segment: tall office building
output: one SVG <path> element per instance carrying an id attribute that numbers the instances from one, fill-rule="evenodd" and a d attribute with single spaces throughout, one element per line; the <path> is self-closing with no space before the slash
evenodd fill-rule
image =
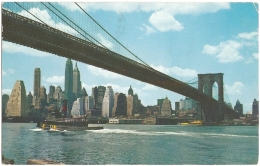
<path id="1" fill-rule="evenodd" d="M 112 111 L 112 117 L 116 117 L 116 113 L 118 100 L 118 97 L 120 93 L 115 93 L 114 96 L 114 105 Z"/>
<path id="2" fill-rule="evenodd" d="M 9 95 L 5 94 L 3 94 L 2 97 L 2 117 L 6 117 L 6 113 L 7 103 L 9 99 Z"/>
<path id="3" fill-rule="evenodd" d="M 49 91 L 47 98 L 47 103 L 52 104 L 53 103 L 55 88 L 56 87 L 51 85 L 50 84 Z"/>
<path id="4" fill-rule="evenodd" d="M 126 116 L 127 114 L 127 106 L 126 99 L 126 95 L 122 93 L 121 92 L 118 96 L 117 102 L 117 106 L 115 114 L 115 116 Z"/>
<path id="5" fill-rule="evenodd" d="M 255 98 L 252 105 L 252 114 L 255 115 L 259 115 L 259 100 L 258 102 Z"/>
<path id="6" fill-rule="evenodd" d="M 34 73 L 34 96 L 38 96 L 39 95 L 39 91 L 41 83 L 41 73 L 40 68 L 35 68 Z"/>
<path id="7" fill-rule="evenodd" d="M 30 91 L 28 95 L 27 95 L 28 109 L 29 113 L 30 111 L 31 113 L 34 108 L 33 101 L 33 96 Z"/>
<path id="8" fill-rule="evenodd" d="M 104 96 L 106 89 L 106 87 L 102 86 L 98 86 L 98 92 L 97 99 L 96 108 L 100 110 L 102 110 L 102 105 Z"/>
<path id="9" fill-rule="evenodd" d="M 163 101 L 161 111 L 161 115 L 163 115 L 170 116 L 172 113 L 171 103 L 169 99 L 166 97 Z"/>
<path id="10" fill-rule="evenodd" d="M 94 108 L 96 108 L 98 100 L 98 89 L 99 88 L 95 87 L 93 88 L 92 89 L 92 95 L 91 95 L 93 99 L 94 103 Z"/>
<path id="11" fill-rule="evenodd" d="M 189 110 L 193 109 L 197 110 L 198 109 L 197 105 L 197 101 L 194 100 L 190 98 L 186 97 L 183 101 L 183 99 L 180 100 L 179 109 L 180 110 Z"/>
<path id="12" fill-rule="evenodd" d="M 102 107 L 102 116 L 105 117 L 112 117 L 112 111 L 114 104 L 114 94 L 113 90 L 111 86 L 108 86 L 106 89 L 103 100 Z"/>
<path id="13" fill-rule="evenodd" d="M 65 71 L 65 86 L 64 90 L 65 94 L 65 98 L 66 98 L 68 103 L 66 104 L 68 104 L 67 109 L 68 113 L 67 111 L 67 116 L 70 116 L 70 112 L 72 108 L 72 105 L 74 101 L 73 100 L 74 96 L 73 98 L 73 65 L 71 59 L 68 58 L 66 62 Z"/>
<path id="14" fill-rule="evenodd" d="M 132 95 L 128 94 L 127 98 L 126 96 L 127 110 L 127 116 L 133 116 L 134 102 L 134 97 Z"/>
<path id="15" fill-rule="evenodd" d="M 134 105 L 133 88 L 132 90 L 131 84 L 130 87 L 128 91 L 128 96 L 126 97 L 127 105 L 127 116 L 132 116 L 133 115 Z"/>
<path id="16" fill-rule="evenodd" d="M 62 95 L 62 90 L 60 86 L 57 86 L 53 95 L 53 98 L 57 100 L 60 100 Z"/>
<path id="17" fill-rule="evenodd" d="M 130 87 L 128 91 L 128 95 L 132 95 L 133 97 L 133 90 L 130 84 Z"/>
<path id="18" fill-rule="evenodd" d="M 77 64 L 76 62 L 73 72 L 73 92 L 75 96 L 75 98 L 78 98 L 81 92 L 81 85 L 80 76 L 80 72 L 77 66 Z"/>
<path id="19" fill-rule="evenodd" d="M 27 99 L 26 92 L 24 84 L 24 82 L 20 80 L 19 80 L 15 83 L 8 101 L 6 111 L 6 116 L 9 117 L 13 117 L 17 116 L 22 117 L 27 117 L 28 115 L 28 104 Z"/>
<path id="20" fill-rule="evenodd" d="M 243 103 L 242 105 L 238 99 L 235 106 L 234 105 L 234 109 L 237 113 L 238 111 L 238 113 L 240 117 L 243 116 Z"/>

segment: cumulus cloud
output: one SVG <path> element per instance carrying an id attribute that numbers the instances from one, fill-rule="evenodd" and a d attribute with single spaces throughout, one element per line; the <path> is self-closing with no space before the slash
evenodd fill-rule
<path id="1" fill-rule="evenodd" d="M 152 90 L 156 90 L 158 88 L 155 86 L 150 84 L 146 84 L 143 88 L 142 86 L 142 90 L 149 90 L 147 91 Z"/>
<path id="2" fill-rule="evenodd" d="M 52 84 L 57 84 L 64 83 L 65 77 L 63 76 L 57 76 L 47 77 L 47 79 L 44 75 L 42 78 L 42 79 L 44 82 Z"/>
<path id="3" fill-rule="evenodd" d="M 175 31 L 179 31 L 183 29 L 184 28 L 182 24 L 175 19 L 172 14 L 164 11 L 159 11 L 154 13 L 150 16 L 149 21 L 156 29 L 162 32 L 171 31 L 169 30 Z"/>
<path id="4" fill-rule="evenodd" d="M 185 77 L 197 77 L 197 73 L 198 74 L 195 70 L 189 69 L 185 68 L 187 69 L 183 69 L 181 68 L 176 66 L 169 68 L 162 66 L 154 66 L 152 63 L 151 67 L 161 72 L 169 75 L 173 75 Z"/>
<path id="5" fill-rule="evenodd" d="M 6 94 L 10 95 L 12 90 L 13 89 L 2 89 L 2 95 L 5 94 Z"/>
<path id="6" fill-rule="evenodd" d="M 20 12 L 18 14 L 29 18 L 39 22 L 43 21 L 45 23 L 50 26 L 65 32 L 69 33 L 76 34 L 77 32 L 69 26 L 66 25 L 60 22 L 57 23 L 53 21 L 50 15 L 47 10 L 42 10 L 38 8 L 32 8 L 30 9 L 29 10 L 30 13 L 26 12 L 28 11 L 23 10 Z M 32 13 L 33 15 L 29 14 Z M 36 16 L 37 18 L 33 17 Z"/>
<path id="7" fill-rule="evenodd" d="M 253 57 L 256 59 L 259 59 L 259 54 L 257 53 L 253 53 L 252 56 Z"/>
<path id="8" fill-rule="evenodd" d="M 97 34 L 97 38 L 99 39 L 99 42 L 107 48 L 109 49 L 113 49 L 114 48 L 114 44 L 108 40 L 104 38 L 101 34 Z"/>
<path id="9" fill-rule="evenodd" d="M 228 94 L 241 94 L 241 90 L 245 87 L 244 86 L 241 82 L 235 82 L 233 85 L 229 86 L 230 85 L 225 85 L 226 90 Z"/>
<path id="10" fill-rule="evenodd" d="M 44 57 L 54 55 L 49 53 L 44 52 L 28 47 L 13 43 L 5 41 L 2 41 L 2 51 L 9 53 L 23 53 L 27 55 L 40 57 Z"/>
<path id="11" fill-rule="evenodd" d="M 154 28 L 162 32 L 173 31 L 181 31 L 184 27 L 180 22 L 174 18 L 175 15 L 180 14 L 194 14 L 213 13 L 222 10 L 230 9 L 230 4 L 225 2 L 217 3 L 182 3 L 166 2 L 162 3 L 154 2 L 146 3 L 148 2 L 133 2 L 129 3 L 125 2 L 116 2 L 112 3 L 111 2 L 107 3 L 78 3 L 84 10 L 89 11 L 94 11 L 99 10 L 110 11 L 118 13 L 142 12 L 152 12 L 151 17 L 150 15 L 149 21 Z M 65 3 L 59 3 L 71 11 L 80 10 L 75 4 Z"/>
<path id="12" fill-rule="evenodd" d="M 250 56 L 246 62 L 246 64 L 249 64 L 254 62 L 254 61 L 259 59 L 259 57 L 258 53 L 253 53 L 251 57 Z"/>
<path id="13" fill-rule="evenodd" d="M 15 73 L 15 70 L 13 69 L 9 69 L 5 70 L 2 70 L 2 75 L 5 75 L 3 76 L 8 75 Z"/>
<path id="14" fill-rule="evenodd" d="M 257 40 L 258 36 L 258 32 L 256 31 L 252 31 L 254 32 L 251 32 L 247 33 L 249 32 L 240 33 L 238 34 L 238 38 L 240 38 L 250 40 Z"/>
<path id="15" fill-rule="evenodd" d="M 143 24 L 142 27 L 140 27 L 141 30 L 145 32 L 146 36 L 147 35 L 157 32 L 154 30 L 155 29 L 145 24 Z"/>
<path id="16" fill-rule="evenodd" d="M 111 72 L 104 69 L 99 68 L 94 66 L 88 65 L 87 64 L 87 68 L 89 72 L 93 75 L 107 78 L 115 79 L 122 78 L 123 76 L 116 73 Z"/>
<path id="17" fill-rule="evenodd" d="M 206 44 L 203 49 L 202 53 L 214 56 L 218 59 L 220 63 L 226 63 L 239 61 L 244 59 L 242 55 L 241 56 L 239 51 L 243 46 L 241 43 L 233 40 L 229 40 L 227 41 L 221 42 L 219 45 L 215 46 L 213 46 Z"/>
<path id="18" fill-rule="evenodd" d="M 258 32 L 257 31 L 253 31 L 254 32 L 247 32 L 239 33 L 236 37 L 235 35 L 235 40 L 229 40 L 220 42 L 219 44 L 214 46 L 208 44 L 204 45 L 202 52 L 204 54 L 210 55 L 216 57 L 220 63 L 224 63 L 235 62 L 243 60 L 244 58 L 241 53 L 244 48 L 257 48 L 258 44 L 257 40 L 258 36 Z M 258 53 L 253 53 L 251 57 L 247 59 L 246 63 L 251 63 L 258 59 Z"/>

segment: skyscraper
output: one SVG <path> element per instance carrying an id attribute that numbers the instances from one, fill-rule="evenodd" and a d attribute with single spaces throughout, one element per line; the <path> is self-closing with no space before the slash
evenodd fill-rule
<path id="1" fill-rule="evenodd" d="M 102 108 L 102 104 L 105 92 L 106 91 L 106 87 L 102 86 L 98 86 L 98 92 L 97 99 L 96 108 L 100 110 L 101 112 Z"/>
<path id="2" fill-rule="evenodd" d="M 38 96 L 39 94 L 39 90 L 41 83 L 41 73 L 40 68 L 35 68 L 34 73 L 34 96 Z"/>
<path id="3" fill-rule="evenodd" d="M 114 105 L 114 94 L 113 90 L 111 86 L 108 86 L 106 89 L 105 94 L 103 99 L 102 108 L 102 116 L 105 117 L 112 117 L 112 109 Z"/>
<path id="4" fill-rule="evenodd" d="M 170 116 L 172 113 L 171 104 L 170 100 L 166 97 L 163 101 L 161 111 L 161 115 L 163 115 Z"/>
<path id="5" fill-rule="evenodd" d="M 13 117 L 17 116 L 22 117 L 27 117 L 28 115 L 28 104 L 27 99 L 26 92 L 24 84 L 24 82 L 20 80 L 19 80 L 15 83 L 8 101 L 6 111 L 6 116 L 9 117 Z"/>
<path id="6" fill-rule="evenodd" d="M 5 94 L 3 94 L 2 97 L 2 117 L 5 117 L 6 115 L 6 113 L 7 103 L 9 99 L 9 95 Z"/>
<path id="7" fill-rule="evenodd" d="M 65 73 L 65 86 L 64 90 L 65 94 L 65 97 L 68 101 L 67 105 L 68 103 L 67 109 L 68 111 L 67 116 L 70 116 L 70 112 L 72 108 L 73 100 L 73 67 L 71 59 L 68 58 L 66 62 Z"/>
<path id="8" fill-rule="evenodd" d="M 53 98 L 55 90 L 55 86 L 50 85 L 49 90 L 49 92 L 47 98 L 47 103 L 52 104 L 53 102 L 54 96 Z"/>
<path id="9" fill-rule="evenodd" d="M 130 87 L 128 91 L 128 95 L 132 95 L 133 97 L 133 90 L 130 84 Z"/>
<path id="10" fill-rule="evenodd" d="M 238 99 L 235 106 L 234 105 L 234 109 L 237 113 L 238 111 L 238 113 L 240 117 L 243 116 L 243 103 L 242 105 Z"/>
<path id="11" fill-rule="evenodd" d="M 252 105 L 252 114 L 255 115 L 259 115 L 259 100 L 258 102 L 255 98 Z"/>
<path id="12" fill-rule="evenodd" d="M 115 116 L 127 116 L 127 106 L 126 99 L 126 95 L 122 93 L 121 92 L 118 96 L 117 103 L 117 107 L 116 109 Z"/>
<path id="13" fill-rule="evenodd" d="M 75 98 L 78 98 L 80 94 L 81 90 L 81 85 L 80 76 L 80 72 L 77 66 L 77 62 L 75 65 L 75 67 L 73 71 L 73 92 L 75 96 Z"/>

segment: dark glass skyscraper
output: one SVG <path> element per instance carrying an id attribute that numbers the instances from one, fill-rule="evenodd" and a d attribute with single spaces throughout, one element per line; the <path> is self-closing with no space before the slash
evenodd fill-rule
<path id="1" fill-rule="evenodd" d="M 41 73 L 40 68 L 35 68 L 34 73 L 34 96 L 37 96 L 38 98 L 39 92 L 39 91 L 41 83 Z"/>
<path id="2" fill-rule="evenodd" d="M 70 112 L 72 108 L 73 100 L 74 96 L 73 98 L 73 65 L 71 59 L 67 59 L 66 63 L 65 72 L 65 86 L 64 90 L 65 94 L 65 98 L 68 100 L 68 104 L 67 111 L 68 111 L 67 116 L 70 116 Z"/>

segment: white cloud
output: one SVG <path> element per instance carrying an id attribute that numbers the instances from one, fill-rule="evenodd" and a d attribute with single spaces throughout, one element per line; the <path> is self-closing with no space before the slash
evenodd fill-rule
<path id="1" fill-rule="evenodd" d="M 157 3 L 151 2 L 149 3 L 145 2 L 115 2 L 113 3 L 110 2 L 106 3 L 78 3 L 84 10 L 89 11 L 91 10 L 94 11 L 98 10 L 111 11 L 118 13 L 142 12 L 153 12 L 148 21 L 157 29 L 162 32 L 171 31 L 179 31 L 184 28 L 182 24 L 174 18 L 175 15 L 180 14 L 194 14 L 213 13 L 225 9 L 230 9 L 230 4 L 225 2 L 217 3 L 190 3 L 166 2 L 162 3 L 162 2 Z M 72 11 L 76 10 L 80 10 L 75 4 L 67 3 L 59 3 L 64 6 L 69 10 Z"/>
<path id="2" fill-rule="evenodd" d="M 44 82 L 52 84 L 57 84 L 64 83 L 65 77 L 63 76 L 57 76 L 47 77 L 47 79 L 44 75 L 42 78 L 42 79 Z"/>
<path id="3" fill-rule="evenodd" d="M 123 76 L 116 73 L 111 72 L 107 70 L 96 67 L 95 66 L 87 65 L 87 68 L 92 75 L 103 77 L 108 78 L 115 79 L 122 78 Z"/>
<path id="4" fill-rule="evenodd" d="M 149 84 L 147 84 L 141 89 L 144 90 L 149 90 L 147 91 L 153 90 L 157 90 L 157 87 L 153 85 Z"/>
<path id="5" fill-rule="evenodd" d="M 104 38 L 101 34 L 97 34 L 97 36 L 99 40 L 100 43 L 109 49 L 113 49 L 114 45 L 113 43 Z"/>
<path id="6" fill-rule="evenodd" d="M 2 70 L 2 75 L 9 75 L 15 73 L 15 70 L 13 69 L 8 69 L 6 70 Z"/>
<path id="7" fill-rule="evenodd" d="M 148 35 L 156 32 L 153 28 L 145 24 L 144 23 L 140 29 L 143 31 L 145 31 L 146 35 Z"/>
<path id="8" fill-rule="evenodd" d="M 252 55 L 255 59 L 259 59 L 259 54 L 257 53 L 253 53 Z"/>
<path id="9" fill-rule="evenodd" d="M 24 10 L 19 13 L 18 14 L 29 18 L 34 20 L 40 22 L 42 21 L 50 26 L 65 32 L 74 34 L 78 33 L 75 30 L 68 26 L 60 22 L 56 23 L 53 21 L 47 10 L 42 10 L 38 8 L 32 8 L 30 9 L 29 10 L 30 13 L 29 13 L 28 12 Z M 33 16 L 30 14 L 31 12 L 34 16 Z M 38 19 L 37 19 L 34 17 L 35 15 Z M 38 20 L 39 18 L 41 21 Z"/>
<path id="10" fill-rule="evenodd" d="M 7 75 L 7 71 L 6 73 L 3 69 L 2 71 L 2 75 Z"/>
<path id="11" fill-rule="evenodd" d="M 173 75 L 185 77 L 197 77 L 197 73 L 198 74 L 195 70 L 189 69 L 185 68 L 187 69 L 183 69 L 179 67 L 173 66 L 175 67 L 168 68 L 161 66 L 154 66 L 152 63 L 151 67 L 161 72 L 169 75 Z"/>
<path id="12" fill-rule="evenodd" d="M 5 94 L 6 94 L 10 95 L 12 90 L 13 89 L 2 89 L 2 95 Z"/>
<path id="13" fill-rule="evenodd" d="M 253 53 L 251 57 L 250 56 L 246 62 L 246 64 L 248 64 L 252 63 L 257 60 L 259 59 L 259 57 L 258 53 Z"/>
<path id="14" fill-rule="evenodd" d="M 156 29 L 162 32 L 171 31 L 179 31 L 183 29 L 184 28 L 182 24 L 175 19 L 172 14 L 164 11 L 159 11 L 154 13 L 150 16 L 149 21 Z"/>
<path id="15" fill-rule="evenodd" d="M 258 32 L 256 31 L 252 32 L 249 32 L 251 33 L 246 32 L 238 34 L 238 37 L 243 39 L 252 40 L 256 40 L 258 37 Z"/>
<path id="16" fill-rule="evenodd" d="M 9 53 L 23 53 L 27 55 L 40 57 L 44 57 L 54 55 L 49 53 L 44 52 L 28 47 L 13 43 L 5 41 L 2 41 L 2 51 Z"/>
<path id="17" fill-rule="evenodd" d="M 217 59 L 218 57 L 219 62 L 224 63 L 234 62 L 239 61 L 245 59 L 240 55 L 239 50 L 244 46 L 241 43 L 233 40 L 229 40 L 227 41 L 221 42 L 219 45 L 215 46 L 211 46 L 207 44 L 204 47 L 202 53 L 215 56 Z"/>
<path id="18" fill-rule="evenodd" d="M 96 3 L 91 3 L 87 2 L 89 3 L 78 3 L 83 9 L 88 11 L 93 10 L 93 11 L 97 10 L 112 11 L 117 13 L 121 13 L 140 12 L 140 11 L 147 12 L 152 12 L 161 10 L 165 10 L 173 14 L 194 14 L 209 13 L 213 13 L 223 9 L 228 9 L 230 8 L 230 4 L 225 2 L 217 3 L 195 3 L 163 2 L 148 2 L 150 3 L 144 2 L 118 2 Z M 58 3 L 60 4 L 68 9 L 72 11 L 79 10 L 80 10 L 75 4 L 69 3 Z"/>
<path id="19" fill-rule="evenodd" d="M 233 86 L 225 85 L 226 90 L 228 94 L 241 94 L 241 90 L 245 87 L 244 86 L 241 82 L 236 82 L 232 85 Z"/>

